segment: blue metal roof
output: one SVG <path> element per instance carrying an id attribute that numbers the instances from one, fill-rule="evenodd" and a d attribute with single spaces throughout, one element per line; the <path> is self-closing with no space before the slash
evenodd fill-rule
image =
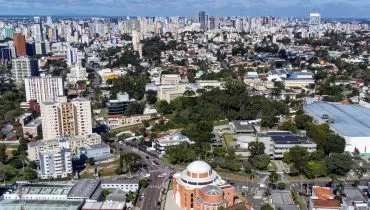
<path id="1" fill-rule="evenodd" d="M 335 121 L 329 124 L 335 132 L 343 136 L 350 137 L 370 137 L 370 109 L 362 107 L 358 105 L 353 104 L 347 105 L 337 103 L 320 102 L 316 103 L 310 104 L 304 107 L 305 112 L 309 115 L 313 117 L 316 121 L 323 122 L 322 115 L 327 114 L 331 120 Z"/>

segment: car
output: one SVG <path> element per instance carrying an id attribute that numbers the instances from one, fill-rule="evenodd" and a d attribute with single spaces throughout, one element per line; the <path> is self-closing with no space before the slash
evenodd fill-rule
<path id="1" fill-rule="evenodd" d="M 152 164 L 154 166 L 157 164 L 153 161 Z"/>
<path id="2" fill-rule="evenodd" d="M 163 173 L 157 176 L 160 178 L 162 178 L 166 176 L 166 173 Z"/>
<path id="3" fill-rule="evenodd" d="M 140 197 L 143 198 L 146 196 L 143 194 L 142 193 Z"/>
<path id="4" fill-rule="evenodd" d="M 150 159 L 150 157 L 148 156 L 146 156 L 146 159 Z"/>
<path id="5" fill-rule="evenodd" d="M 150 174 L 144 174 L 143 178 L 144 177 L 150 177 Z"/>

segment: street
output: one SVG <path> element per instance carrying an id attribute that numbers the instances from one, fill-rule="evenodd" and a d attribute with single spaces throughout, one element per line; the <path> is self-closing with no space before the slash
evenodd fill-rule
<path id="1" fill-rule="evenodd" d="M 160 160 L 152 157 L 144 152 L 140 151 L 137 149 L 124 144 L 119 144 L 117 141 L 112 144 L 120 151 L 129 151 L 134 152 L 140 155 L 143 162 L 146 166 L 142 168 L 138 174 L 132 175 L 136 178 L 145 178 L 145 174 L 150 174 L 150 177 L 146 177 L 149 181 L 149 185 L 144 191 L 140 191 L 140 195 L 144 193 L 144 198 L 139 201 L 137 205 L 140 209 L 145 210 L 158 209 L 159 207 L 158 202 L 160 198 L 161 191 L 164 184 L 169 182 L 170 178 L 175 171 L 169 167 Z M 164 173 L 167 174 L 163 177 L 157 177 Z"/>

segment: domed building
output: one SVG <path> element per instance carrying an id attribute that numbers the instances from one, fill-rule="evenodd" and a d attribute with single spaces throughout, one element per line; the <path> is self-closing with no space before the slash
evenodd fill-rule
<path id="1" fill-rule="evenodd" d="M 217 210 L 220 206 L 227 207 L 231 207 L 234 203 L 234 188 L 219 177 L 217 173 L 213 170 L 209 164 L 203 161 L 194 161 L 187 166 L 186 170 L 182 171 L 181 173 L 177 173 L 173 175 L 173 193 L 176 203 L 178 206 L 187 210 Z"/>

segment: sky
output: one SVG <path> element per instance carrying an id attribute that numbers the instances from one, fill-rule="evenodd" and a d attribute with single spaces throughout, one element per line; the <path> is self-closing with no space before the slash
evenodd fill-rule
<path id="1" fill-rule="evenodd" d="M 271 16 L 294 17 L 308 17 L 311 10 L 316 9 L 321 13 L 322 17 L 333 18 L 366 18 L 370 17 L 370 0 L 0 0 L 0 15 L 95 15 L 118 16 L 197 16 L 200 10 L 204 10 L 207 14 L 217 16 Z"/>

